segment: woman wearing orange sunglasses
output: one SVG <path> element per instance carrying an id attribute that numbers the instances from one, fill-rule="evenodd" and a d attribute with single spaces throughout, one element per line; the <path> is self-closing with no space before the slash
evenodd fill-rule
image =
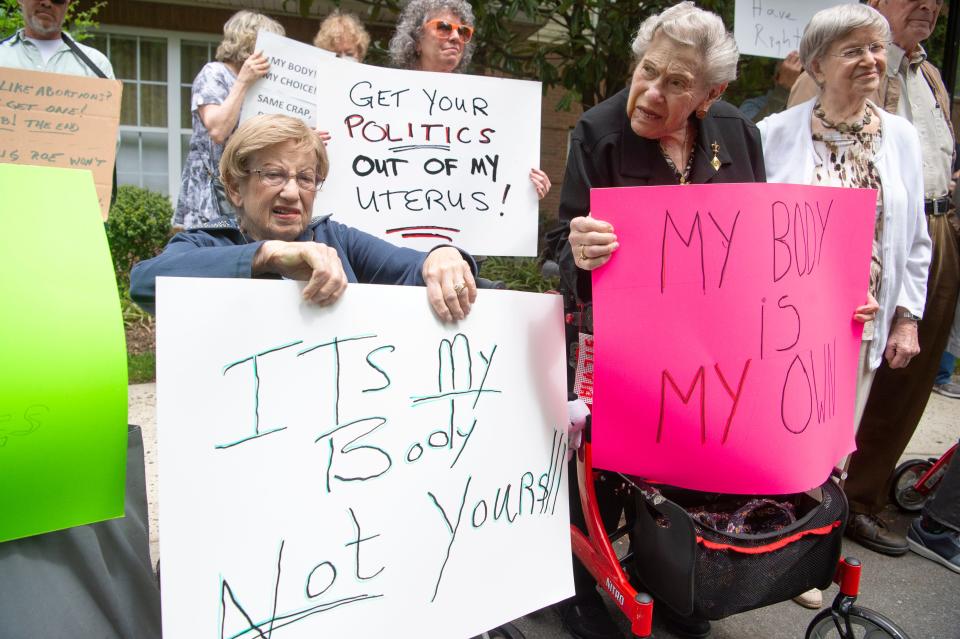
<path id="1" fill-rule="evenodd" d="M 398 19 L 396 30 L 390 42 L 390 58 L 393 66 L 404 69 L 440 72 L 462 72 L 468 65 L 472 57 L 475 45 L 473 40 L 475 19 L 470 4 L 464 0 L 413 0 L 405 6 Z M 539 198 L 543 199 L 552 187 L 548 175 L 537 168 L 532 168 L 529 176 L 536 189 Z"/>

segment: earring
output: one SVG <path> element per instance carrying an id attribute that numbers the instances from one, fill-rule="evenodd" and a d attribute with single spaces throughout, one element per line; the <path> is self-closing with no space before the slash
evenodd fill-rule
<path id="1" fill-rule="evenodd" d="M 706 117 L 708 109 L 703 105 L 701 105 L 696 111 L 696 115 L 698 119 L 702 120 Z"/>

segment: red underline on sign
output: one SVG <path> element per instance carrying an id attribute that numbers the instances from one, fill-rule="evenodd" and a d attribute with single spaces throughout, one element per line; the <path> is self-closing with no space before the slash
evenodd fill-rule
<path id="1" fill-rule="evenodd" d="M 459 233 L 461 230 L 453 227 L 431 226 L 412 226 L 408 227 L 400 227 L 386 230 L 386 234 L 400 233 L 402 238 L 440 238 L 452 242 L 452 236 L 430 232 L 428 231 L 447 231 L 451 233 Z"/>
<path id="2" fill-rule="evenodd" d="M 403 238 L 440 238 L 452 242 L 452 237 L 445 235 L 434 233 L 402 233 L 401 236 Z"/>
<path id="3" fill-rule="evenodd" d="M 385 233 L 390 234 L 399 232 L 401 233 L 407 231 L 418 231 L 422 230 L 427 231 L 436 230 L 447 231 L 455 233 L 459 233 L 460 229 L 452 227 L 434 226 L 410 226 L 408 227 L 399 227 L 391 229 L 387 229 Z"/>

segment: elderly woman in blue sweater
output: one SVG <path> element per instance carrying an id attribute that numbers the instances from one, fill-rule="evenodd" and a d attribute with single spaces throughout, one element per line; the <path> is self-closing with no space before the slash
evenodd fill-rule
<path id="1" fill-rule="evenodd" d="M 189 230 L 174 236 L 161 255 L 136 265 L 131 274 L 131 297 L 151 313 L 155 303 L 155 279 L 159 276 L 288 278 L 307 282 L 301 294 L 306 301 L 322 305 L 334 304 L 351 282 L 425 286 L 430 306 L 442 321 L 464 319 L 476 299 L 475 264 L 471 256 L 451 246 L 439 246 L 426 253 L 399 247 L 330 219 L 329 215 L 311 220 L 314 199 L 323 182 L 329 166 L 324 146 L 301 120 L 281 115 L 260 115 L 245 121 L 229 140 L 220 162 L 220 171 L 229 197 L 237 209 L 236 223 L 225 219 L 218 225 Z"/>

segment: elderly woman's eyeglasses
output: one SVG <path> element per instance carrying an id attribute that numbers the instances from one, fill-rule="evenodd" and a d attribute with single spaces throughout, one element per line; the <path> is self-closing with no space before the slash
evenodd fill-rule
<path id="1" fill-rule="evenodd" d="M 831 54 L 832 56 L 842 58 L 848 60 L 859 60 L 865 55 L 867 51 L 874 57 L 885 53 L 886 49 L 887 43 L 882 41 L 877 41 L 865 46 L 853 47 L 845 49 L 836 54 Z"/>
<path id="2" fill-rule="evenodd" d="M 300 190 L 313 192 L 321 189 L 324 181 L 316 172 L 310 171 L 306 171 L 295 173 L 289 173 L 280 169 L 255 169 L 248 171 L 248 174 L 256 173 L 259 177 L 261 183 L 266 186 L 273 187 L 284 186 L 290 179 L 294 179 Z"/>
<path id="3" fill-rule="evenodd" d="M 441 19 L 434 19 L 426 22 L 426 26 L 430 28 L 436 35 L 442 38 L 449 38 L 455 30 L 458 34 L 465 43 L 470 41 L 474 32 L 474 28 L 470 26 L 451 22 Z"/>

